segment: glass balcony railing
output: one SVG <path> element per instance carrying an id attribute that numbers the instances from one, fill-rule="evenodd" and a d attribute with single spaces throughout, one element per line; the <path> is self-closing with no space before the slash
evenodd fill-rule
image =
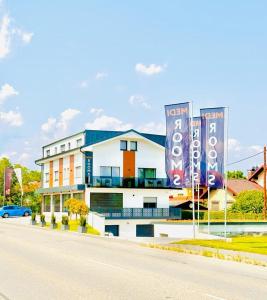
<path id="1" fill-rule="evenodd" d="M 95 211 L 102 215 L 107 219 L 181 219 L 181 209 L 179 208 L 129 208 L 113 209 L 109 209 L 97 208 L 93 210 Z"/>
<path id="2" fill-rule="evenodd" d="M 110 177 L 100 176 L 98 177 L 93 177 L 93 181 L 91 185 L 93 187 L 105 187 L 116 188 L 114 187 L 123 188 L 168 188 L 167 182 L 167 178 L 158 178 L 150 179 L 136 178 L 114 177 Z"/>

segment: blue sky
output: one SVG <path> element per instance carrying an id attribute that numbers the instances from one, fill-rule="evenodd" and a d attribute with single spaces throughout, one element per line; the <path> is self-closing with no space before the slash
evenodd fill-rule
<path id="1" fill-rule="evenodd" d="M 267 140 L 267 134 L 265 129 L 267 108 L 266 76 L 267 72 L 267 36 L 266 1 L 80 1 L 29 1 L 0 1 L 0 156 L 9 156 L 13 162 L 20 162 L 33 167 L 35 159 L 40 158 L 40 147 L 49 141 L 82 130 L 86 127 L 104 129 L 126 129 L 130 127 L 140 130 L 156 133 L 165 133 L 164 104 L 194 100 L 195 116 L 201 107 L 218 106 L 229 106 L 230 110 L 229 134 L 230 138 L 229 161 L 233 161 L 258 152 Z M 261 160 L 253 159 L 233 167 L 245 170 Z"/>

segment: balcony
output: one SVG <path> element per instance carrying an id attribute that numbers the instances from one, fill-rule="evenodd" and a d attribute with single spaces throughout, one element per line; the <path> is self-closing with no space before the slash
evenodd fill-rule
<path id="1" fill-rule="evenodd" d="M 110 209 L 104 209 L 98 208 L 100 209 L 95 209 L 96 212 L 102 215 L 107 219 L 181 219 L 181 209 L 179 208 L 132 208 Z"/>
<path id="2" fill-rule="evenodd" d="M 165 178 L 146 179 L 138 178 L 113 177 L 108 177 L 101 176 L 97 177 L 93 177 L 93 181 L 91 185 L 89 186 L 94 187 L 116 188 L 154 188 L 152 189 L 159 188 L 169 188 L 167 184 L 167 179 Z"/>

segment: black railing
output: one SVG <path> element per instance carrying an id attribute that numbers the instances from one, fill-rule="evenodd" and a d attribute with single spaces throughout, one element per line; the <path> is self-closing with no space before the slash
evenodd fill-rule
<path id="1" fill-rule="evenodd" d="M 107 219 L 181 219 L 181 209 L 179 208 L 133 208 L 111 209 L 106 209 L 98 208 L 100 209 L 95 209 L 93 210 L 103 215 Z"/>
<path id="2" fill-rule="evenodd" d="M 91 186 L 96 187 L 108 187 L 112 188 L 116 187 L 125 188 L 168 188 L 167 182 L 167 178 L 155 178 L 151 179 L 135 178 L 115 177 L 111 177 L 100 176 L 96 177 L 93 177 L 93 181 L 91 185 Z"/>

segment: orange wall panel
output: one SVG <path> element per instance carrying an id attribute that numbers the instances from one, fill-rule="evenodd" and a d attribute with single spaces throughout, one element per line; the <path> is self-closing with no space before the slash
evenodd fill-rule
<path id="1" fill-rule="evenodd" d="M 53 186 L 53 161 L 50 161 L 49 164 L 49 187 L 52 188 Z"/>
<path id="2" fill-rule="evenodd" d="M 129 178 L 130 177 L 135 177 L 135 151 L 124 151 L 123 154 L 123 177 Z"/>
<path id="3" fill-rule="evenodd" d="M 70 185 L 74 185 L 74 155 L 70 155 L 70 170 L 69 183 Z"/>
<path id="4" fill-rule="evenodd" d="M 59 161 L 59 186 L 63 186 L 63 158 L 60 158 Z"/>

